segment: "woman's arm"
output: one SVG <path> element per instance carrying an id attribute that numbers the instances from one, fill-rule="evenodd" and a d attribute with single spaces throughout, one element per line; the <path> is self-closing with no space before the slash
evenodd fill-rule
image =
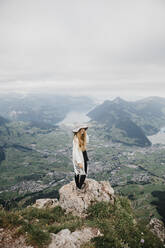
<path id="1" fill-rule="evenodd" d="M 73 143 L 73 150 L 74 158 L 76 162 L 77 165 L 81 168 L 83 168 L 83 162 L 81 156 L 80 158 L 80 153 L 79 149 L 78 140 L 77 142 L 74 138 Z"/>

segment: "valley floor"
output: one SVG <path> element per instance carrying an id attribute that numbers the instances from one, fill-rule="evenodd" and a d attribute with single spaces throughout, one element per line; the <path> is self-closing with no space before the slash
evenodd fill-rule
<path id="1" fill-rule="evenodd" d="M 58 188 L 73 179 L 72 150 L 72 136 L 71 127 L 64 126 L 43 130 L 36 128 L 27 129 L 27 123 L 19 122 L 12 125 L 15 132 L 12 137 L 12 141 L 5 149 L 6 159 L 0 163 L 1 170 L 0 181 L 0 203 L 4 205 L 8 208 L 16 206 L 25 206 L 30 203 L 34 202 L 36 198 L 50 197 L 54 197 L 58 196 Z M 127 195 L 132 201 L 133 206 L 136 210 L 139 217 L 148 219 L 152 216 L 156 216 L 165 220 L 163 209 L 165 202 L 165 145 L 161 144 L 156 144 L 149 147 L 143 148 L 132 146 L 127 146 L 117 143 L 113 143 L 109 140 L 105 138 L 104 131 L 91 126 L 88 131 L 90 141 L 88 146 L 89 164 L 88 177 L 98 180 L 108 180 L 118 195 Z"/>

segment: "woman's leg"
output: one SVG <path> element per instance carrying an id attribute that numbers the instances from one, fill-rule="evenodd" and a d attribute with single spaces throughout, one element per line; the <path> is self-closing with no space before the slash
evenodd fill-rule
<path id="1" fill-rule="evenodd" d="M 80 189 L 81 189 L 80 184 L 80 175 L 78 174 L 76 175 L 75 173 L 75 180 L 76 186 Z"/>
<path id="2" fill-rule="evenodd" d="M 87 161 L 85 161 L 85 172 L 87 175 Z"/>
<path id="3" fill-rule="evenodd" d="M 81 175 L 80 178 L 80 184 L 79 182 L 80 190 L 81 188 L 84 183 L 86 176 L 87 175 Z"/>
<path id="4" fill-rule="evenodd" d="M 83 185 L 86 178 L 86 175 L 82 175 L 80 177 L 80 181 L 79 186 L 81 190 L 82 185 Z M 85 168 L 84 169 L 86 174 L 87 174 L 87 161 L 85 161 L 84 166 Z"/>
<path id="5" fill-rule="evenodd" d="M 87 175 L 87 161 L 89 161 L 86 149 L 85 151 L 83 151 L 84 167 L 85 172 Z"/>

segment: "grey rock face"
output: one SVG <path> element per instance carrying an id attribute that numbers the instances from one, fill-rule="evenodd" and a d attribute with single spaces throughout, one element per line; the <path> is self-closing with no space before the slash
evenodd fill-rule
<path id="1" fill-rule="evenodd" d="M 48 247 L 49 248 L 80 248 L 81 244 L 90 241 L 91 238 L 98 236 L 102 235 L 101 234 L 99 230 L 95 228 L 84 228 L 84 229 L 76 231 L 71 233 L 69 229 L 65 229 L 61 230 L 58 234 L 51 234 L 52 241 Z"/>
<path id="2" fill-rule="evenodd" d="M 81 216 L 86 213 L 85 212 L 88 207 L 94 202 L 98 202 L 103 201 L 114 203 L 114 191 L 112 187 L 110 185 L 108 181 L 102 181 L 98 182 L 92 179 L 86 179 L 84 188 L 80 190 L 76 188 L 75 182 L 73 181 L 68 184 L 65 185 L 59 190 L 60 198 L 59 202 L 60 206 L 66 210 L 66 212 L 71 212 L 75 215 Z"/>
<path id="3" fill-rule="evenodd" d="M 156 218 L 152 218 L 150 221 L 149 225 L 148 226 L 153 233 L 159 237 L 162 242 L 164 242 L 165 240 L 165 228 L 164 223 L 160 220 Z"/>
<path id="4" fill-rule="evenodd" d="M 37 199 L 35 204 L 33 204 L 33 207 L 40 208 L 38 209 L 45 208 L 53 208 L 59 205 L 59 203 L 57 199 L 52 199 L 48 198 L 46 199 Z"/>
<path id="5" fill-rule="evenodd" d="M 70 212 L 74 215 L 80 216 L 84 216 L 87 209 L 92 203 L 97 202 L 104 201 L 114 203 L 114 191 L 112 187 L 110 185 L 108 181 L 102 181 L 98 182 L 92 179 L 86 179 L 85 183 L 85 187 L 81 190 L 77 189 L 74 181 L 72 181 L 68 184 L 67 184 L 60 188 L 59 192 L 60 196 L 59 202 L 57 199 L 40 199 L 36 200 L 36 202 L 33 206 L 33 207 L 42 208 L 52 208 L 58 206 L 58 205 L 65 209 L 67 213 Z"/>
<path id="6" fill-rule="evenodd" d="M 59 191 L 60 197 L 59 201 L 56 199 L 41 199 L 37 200 L 33 207 L 42 208 L 52 208 L 58 205 L 65 209 L 66 213 L 70 212 L 75 215 L 82 217 L 86 215 L 86 210 L 92 203 L 97 202 L 104 201 L 114 203 L 115 198 L 113 189 L 107 181 L 102 181 L 98 182 L 92 179 L 86 179 L 84 188 L 80 190 L 77 189 L 74 181 L 61 187 Z M 71 231 L 67 229 L 62 229 L 59 233 L 55 234 L 52 233 L 51 236 L 52 240 L 48 248 L 80 248 L 81 244 L 88 242 L 91 238 L 96 237 L 102 235 L 98 229 L 94 228 L 86 227 L 81 230 L 77 230 L 71 233 Z"/>

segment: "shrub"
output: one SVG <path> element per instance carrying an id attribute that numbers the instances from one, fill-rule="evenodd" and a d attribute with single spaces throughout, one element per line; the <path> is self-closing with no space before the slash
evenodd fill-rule
<path id="1" fill-rule="evenodd" d="M 49 244 L 50 240 L 50 236 L 48 232 L 42 231 L 39 225 L 30 224 L 28 223 L 29 224 L 24 224 L 22 227 L 22 229 L 23 231 L 28 233 L 27 238 L 27 242 L 31 245 L 39 247 L 43 247 L 45 245 Z"/>
<path id="2" fill-rule="evenodd" d="M 88 217 L 89 219 L 96 218 L 107 218 L 111 216 L 111 212 L 112 213 L 114 208 L 113 205 L 108 204 L 110 203 L 104 202 L 98 202 L 95 204 L 90 206 L 87 210 Z"/>
<path id="3" fill-rule="evenodd" d="M 163 248 L 163 245 L 161 241 L 143 225 L 139 226 L 136 221 L 131 206 L 130 202 L 127 198 L 123 197 L 118 197 L 116 200 L 114 205 L 106 202 L 100 202 L 88 208 L 88 215 L 87 219 L 90 225 L 94 225 L 98 227 L 102 232 L 103 236 L 97 237 L 91 240 L 93 241 L 96 248 L 124 248 L 128 247 L 139 248 L 149 248 L 147 247 L 154 248 Z"/>
<path id="4" fill-rule="evenodd" d="M 0 210 L 0 226 L 2 227 L 6 227 L 10 228 L 10 227 L 12 228 L 20 225 L 24 222 L 23 221 L 21 217 L 18 213 L 19 212 L 8 212 L 4 210 Z"/>
<path id="5" fill-rule="evenodd" d="M 98 202 L 90 206 L 87 211 L 87 217 L 85 218 L 76 217 L 71 214 L 66 214 L 64 210 L 59 206 L 52 209 L 46 209 L 28 208 L 14 212 L 12 211 L 8 212 L 2 209 L 0 211 L 0 227 L 14 228 L 16 232 L 16 237 L 22 234 L 26 236 L 27 242 L 34 247 L 45 247 L 50 241 L 50 232 L 56 233 L 63 229 L 67 228 L 72 232 L 85 226 L 97 227 L 102 232 L 103 236 L 93 238 L 91 241 L 83 245 L 82 248 L 105 248 L 129 248 L 163 248 L 162 242 L 151 232 L 147 229 L 145 224 L 136 222 L 130 202 L 126 197 L 118 197 L 113 205 L 107 202 Z"/>
<path id="6" fill-rule="evenodd" d="M 40 220 L 40 221 L 43 225 L 55 223 L 53 222 L 57 221 L 55 222 L 60 222 L 63 217 L 65 212 L 61 207 L 58 206 L 52 209 L 42 209 L 32 208 L 28 208 L 24 210 L 23 209 L 22 216 L 25 218 L 30 221 L 35 221 L 36 219 Z"/>

